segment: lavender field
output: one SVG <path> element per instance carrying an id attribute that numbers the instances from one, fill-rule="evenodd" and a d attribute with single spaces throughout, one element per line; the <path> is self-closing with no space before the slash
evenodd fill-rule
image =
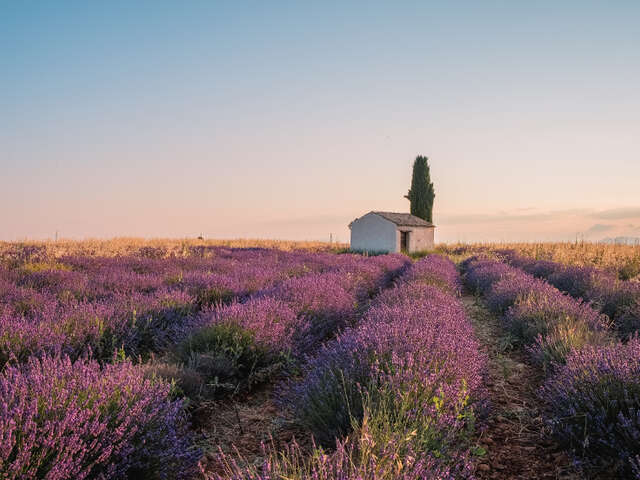
<path id="1" fill-rule="evenodd" d="M 640 2 L 454 2 L 22 1 L 0 1 L 0 269 L 0 480 L 640 480 L 640 61 Z"/>
<path id="2" fill-rule="evenodd" d="M 601 270 L 526 259 L 511 251 L 491 251 L 483 256 L 455 255 L 458 265 L 445 255 L 431 254 L 415 261 L 401 254 L 369 256 L 335 252 L 269 248 L 191 247 L 180 250 L 133 248 L 116 255 L 52 251 L 42 246 L 15 244 L 1 251 L 0 269 L 0 479 L 305 479 L 342 480 L 504 478 L 640 478 L 640 342 L 637 337 L 638 283 L 618 279 Z M 519 396 L 520 433 L 508 418 L 514 396 Z M 515 365 L 530 373 L 516 381 L 505 365 Z"/>
<path id="3" fill-rule="evenodd" d="M 497 251 L 494 257 L 470 257 L 462 263 L 467 286 L 481 297 L 488 308 L 498 317 L 510 344 L 525 351 L 530 362 L 538 367 L 543 376 L 536 398 L 543 406 L 550 435 L 570 456 L 573 463 L 579 470 L 578 478 L 640 478 L 640 358 L 635 316 L 640 300 L 636 283 L 618 280 L 610 274 L 588 267 L 572 267 L 545 261 L 534 261 L 519 257 L 512 251 Z"/>

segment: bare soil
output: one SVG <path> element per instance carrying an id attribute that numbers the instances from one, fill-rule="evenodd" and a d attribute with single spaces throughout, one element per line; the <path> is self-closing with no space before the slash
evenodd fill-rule
<path id="1" fill-rule="evenodd" d="M 544 420 L 543 406 L 536 394 L 543 380 L 543 372 L 536 366 L 529 364 L 524 353 L 511 349 L 498 320 L 474 296 L 463 296 L 463 302 L 472 321 L 477 335 L 489 358 L 487 386 L 489 391 L 490 411 L 486 428 L 480 432 L 477 442 L 487 451 L 479 460 L 476 469 L 476 475 L 480 480 L 527 479 L 544 479 L 575 480 L 588 478 L 586 474 L 574 467 L 570 458 L 553 439 L 550 431 Z"/>
<path id="2" fill-rule="evenodd" d="M 279 449 L 295 440 L 304 451 L 311 451 L 312 443 L 310 434 L 301 429 L 276 406 L 273 397 L 273 385 L 266 385 L 250 394 L 235 400 L 228 399 L 202 406 L 199 411 L 194 412 L 193 418 L 198 420 L 197 431 L 204 437 L 200 445 L 206 453 L 202 463 L 206 471 L 222 473 L 222 465 L 220 461 L 220 452 L 231 457 L 240 464 L 252 464 L 258 466 L 264 462 L 263 445 L 267 446 L 272 445 Z"/>

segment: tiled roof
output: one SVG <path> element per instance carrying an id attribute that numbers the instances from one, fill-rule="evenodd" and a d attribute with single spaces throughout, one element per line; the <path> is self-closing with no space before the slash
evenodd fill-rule
<path id="1" fill-rule="evenodd" d="M 371 212 L 384 218 L 399 226 L 431 227 L 435 226 L 430 222 L 428 222 L 418 217 L 408 213 L 382 212 L 378 211 Z"/>

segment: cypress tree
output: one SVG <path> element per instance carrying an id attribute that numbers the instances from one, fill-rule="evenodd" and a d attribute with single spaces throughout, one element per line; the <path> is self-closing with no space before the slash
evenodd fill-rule
<path id="1" fill-rule="evenodd" d="M 410 213 L 429 222 L 432 222 L 432 213 L 435 194 L 433 184 L 430 179 L 430 171 L 428 163 L 428 158 L 423 156 L 417 156 L 414 162 L 413 169 L 411 187 L 405 198 L 409 199 L 410 203 Z"/>

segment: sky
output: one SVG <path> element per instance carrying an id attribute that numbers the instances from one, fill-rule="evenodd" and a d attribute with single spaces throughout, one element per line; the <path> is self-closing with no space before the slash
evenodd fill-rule
<path id="1" fill-rule="evenodd" d="M 522 241 L 588 239 L 640 234 L 640 1 L 525 1 L 361 2 L 135 1 L 84 2 L 27 0 L 0 2 L 0 240 L 74 238 L 129 236 L 233 238 L 242 237 L 348 241 L 348 222 L 371 210 L 406 211 L 413 158 L 428 155 L 435 192 L 436 241 Z"/>

